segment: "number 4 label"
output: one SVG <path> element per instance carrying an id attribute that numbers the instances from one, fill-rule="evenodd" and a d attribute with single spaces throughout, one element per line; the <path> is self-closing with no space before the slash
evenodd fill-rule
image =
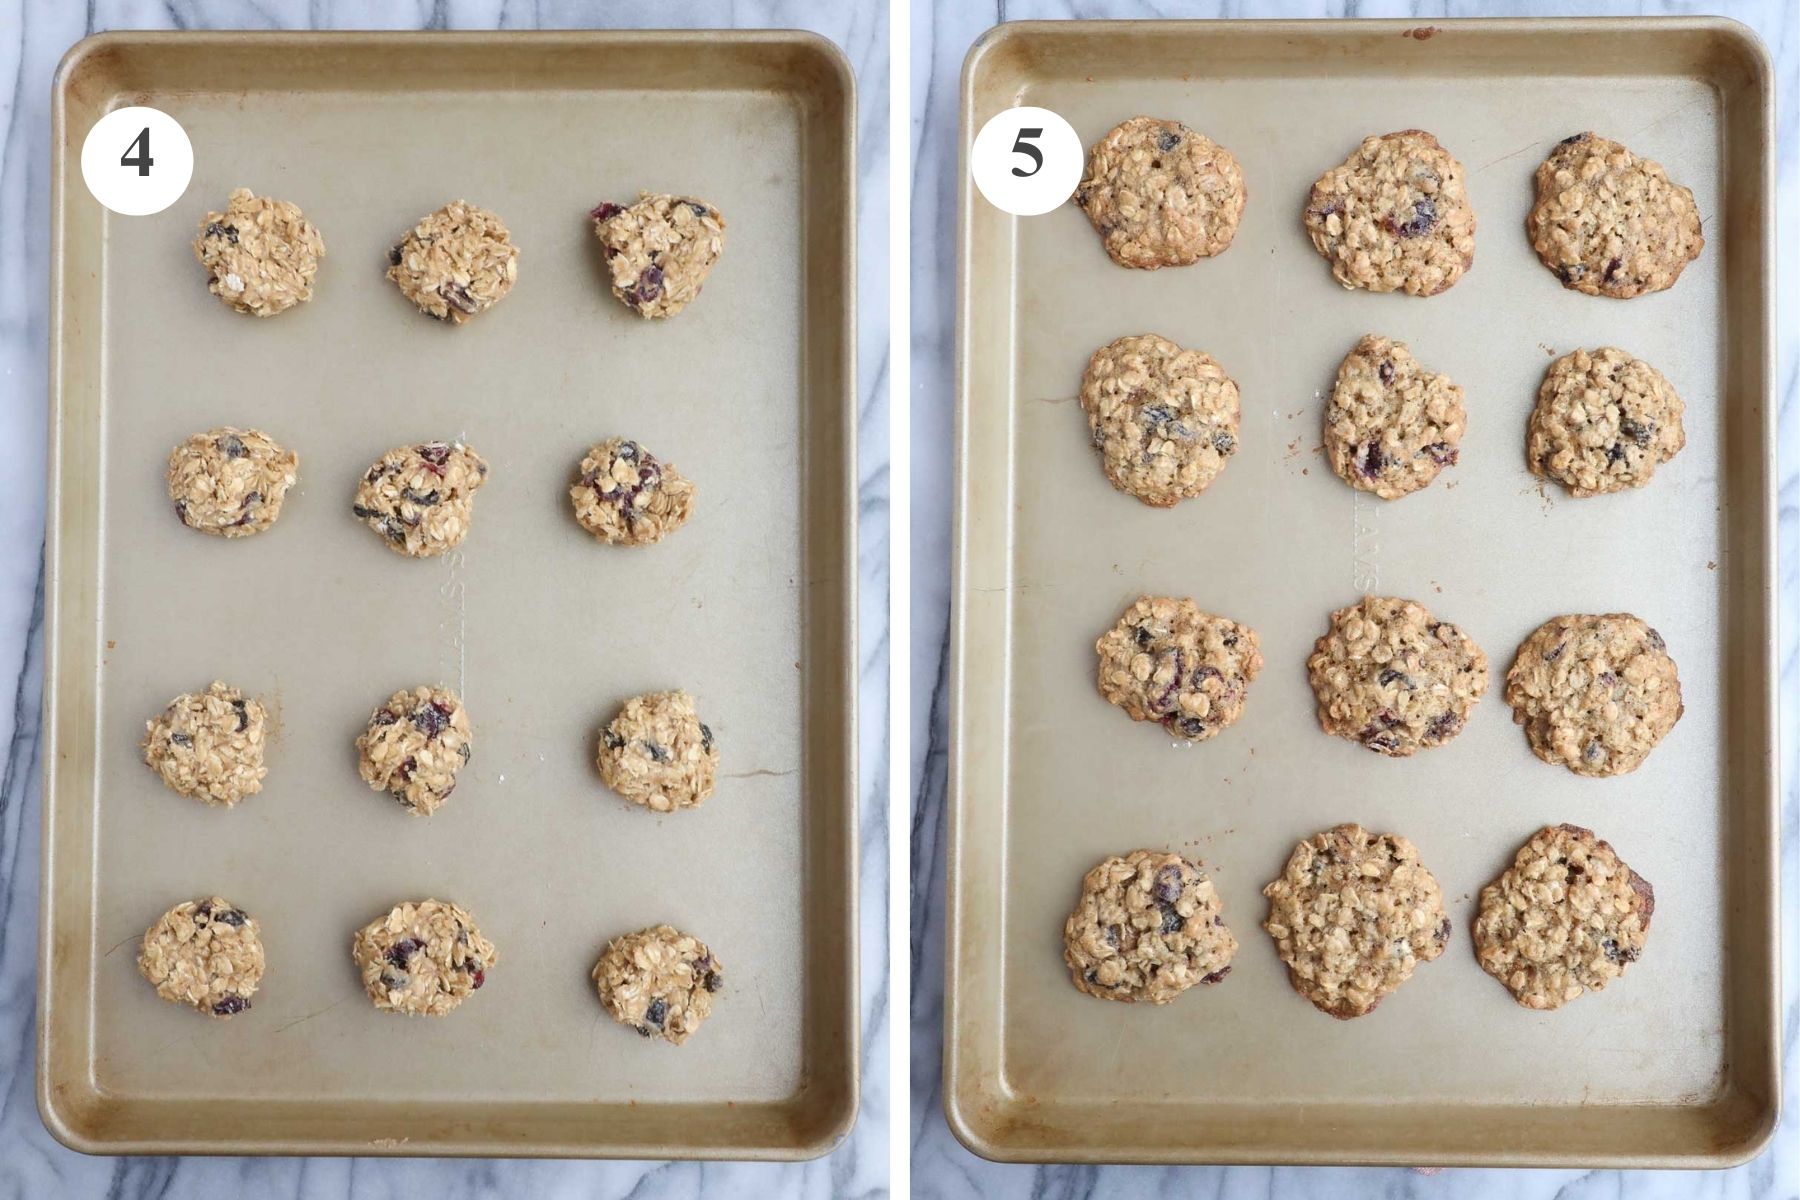
<path id="1" fill-rule="evenodd" d="M 82 176 L 92 196 L 107 209 L 122 215 L 148 215 L 164 211 L 185 193 L 193 172 L 193 148 L 185 131 L 173 117 L 155 108 L 135 106 L 112 111 L 95 123 L 84 139 L 81 157 Z"/>
<path id="2" fill-rule="evenodd" d="M 970 170 L 979 191 L 989 203 L 1015 216 L 1044 214 L 1067 202 L 1080 181 L 1086 156 L 1076 132 L 1061 116 L 1049 110 L 1030 106 L 1001 111 L 985 123 L 976 137 L 969 154 Z"/>

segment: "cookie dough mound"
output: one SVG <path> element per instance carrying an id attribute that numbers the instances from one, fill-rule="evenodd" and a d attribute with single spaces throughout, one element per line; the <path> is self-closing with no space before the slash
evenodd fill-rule
<path id="1" fill-rule="evenodd" d="M 1368 334 L 1342 359 L 1324 417 L 1324 443 L 1334 471 L 1351 486 L 1391 501 L 1429 486 L 1443 467 L 1456 464 L 1466 424 L 1463 390 L 1446 376 L 1426 370 L 1400 341 Z"/>
<path id="2" fill-rule="evenodd" d="M 1369 137 L 1341 164 L 1314 183 L 1302 219 L 1316 249 L 1330 264 L 1334 277 L 1346 288 L 1429 296 L 1448 290 L 1473 265 L 1476 218 L 1466 193 L 1464 169 L 1430 134 L 1417 129 Z"/>
<path id="3" fill-rule="evenodd" d="M 1065 926 L 1065 958 L 1076 988 L 1099 999 L 1166 1004 L 1196 984 L 1214 984 L 1226 977 L 1237 948 L 1236 939 L 1223 922 L 1221 902 L 1211 881 L 1197 865 L 1173 853 L 1139 850 L 1122 857 L 1108 857 L 1085 874 L 1079 899 Z"/>
<path id="4" fill-rule="evenodd" d="M 1579 498 L 1646 486 L 1659 465 L 1672 459 L 1685 445 L 1684 403 L 1665 377 L 1653 367 L 1623 351 L 1608 347 L 1574 351 L 1551 364 L 1542 381 L 1528 427 L 1527 462 L 1534 475 L 1554 479 Z"/>
<path id="5" fill-rule="evenodd" d="M 677 1045 L 685 1042 L 710 1015 L 713 995 L 722 988 L 724 967 L 703 942 L 663 923 L 611 941 L 592 972 L 601 1002 L 612 1017 L 647 1038 L 655 1037 Z"/>
<path id="6" fill-rule="evenodd" d="M 720 756 L 710 729 L 699 720 L 692 696 L 680 690 L 637 696 L 626 703 L 618 716 L 601 733 L 597 764 L 606 785 L 626 799 L 659 813 L 700 805 L 713 791 Z"/>
<path id="7" fill-rule="evenodd" d="M 1242 716 L 1249 684 L 1263 667 L 1257 634 L 1247 626 L 1200 610 L 1191 599 L 1145 596 L 1132 603 L 1115 626 L 1096 641 L 1099 692 L 1138 721 L 1156 721 L 1173 736 L 1193 741 L 1209 740 Z"/>
<path id="8" fill-rule="evenodd" d="M 227 808 L 260 791 L 266 772 L 264 752 L 267 711 L 260 700 L 246 697 L 237 689 L 215 680 L 204 693 L 180 695 L 173 699 L 160 715 L 146 722 L 146 733 L 141 744 L 146 762 L 171 790 L 209 804 Z"/>
<path id="9" fill-rule="evenodd" d="M 1512 866 L 1482 891 L 1474 931 L 1478 960 L 1483 969 L 1507 987 L 1522 1006 L 1539 1010 L 1553 1010 L 1591 990 L 1600 991 L 1624 973 L 1643 953 L 1655 904 L 1652 885 L 1619 859 L 1612 847 L 1589 830 L 1572 824 L 1541 828 L 1517 853 Z"/>
<path id="10" fill-rule="evenodd" d="M 430 557 L 444 554 L 460 545 L 469 531 L 474 494 L 487 481 L 488 465 L 472 448 L 459 443 L 433 442 L 391 449 L 370 467 L 359 486 L 351 509 L 396 552 L 410 557 Z"/>
<path id="11" fill-rule="evenodd" d="M 1106 253 L 1121 266 L 1145 269 L 1184 265 L 1224 252 L 1233 241 L 1245 203 L 1246 189 L 1239 163 L 1228 150 L 1179 122 L 1139 116 L 1118 125 L 1091 149 L 1083 180 L 1073 196 L 1103 240 Z"/>
<path id="12" fill-rule="evenodd" d="M 603 247 L 614 297 L 645 318 L 669 318 L 679 313 L 699 295 L 708 276 L 723 251 L 725 220 L 716 208 L 695 198 L 643 193 L 639 202 L 628 207 L 604 202 L 591 211 L 595 232 Z"/>
<path id="13" fill-rule="evenodd" d="M 171 451 L 167 471 L 168 493 L 178 517 L 190 528 L 229 538 L 250 536 L 268 529 L 277 521 L 285 495 L 297 478 L 297 456 L 260 430 L 222 427 L 195 434 Z"/>
<path id="14" fill-rule="evenodd" d="M 1343 824 L 1297 845 L 1281 876 L 1262 889 L 1271 909 L 1264 926 L 1289 970 L 1292 987 L 1322 1011 L 1341 1020 L 1364 1016 L 1411 977 L 1418 963 L 1437 959 L 1449 941 L 1451 929 L 1437 881 L 1421 863 L 1415 846 L 1402 836 L 1370 833 L 1357 824 Z"/>
<path id="15" fill-rule="evenodd" d="M 1322 729 L 1389 757 L 1409 757 L 1422 748 L 1444 745 L 1460 732 L 1488 686 L 1489 670 L 1486 654 L 1456 626 L 1436 619 L 1424 605 L 1401 598 L 1366 596 L 1356 604 L 1333 612 L 1327 632 L 1318 639 L 1307 666 Z"/>
<path id="16" fill-rule="evenodd" d="M 479 932 L 471 915 L 455 904 L 429 899 L 403 903 L 357 932 L 353 942 L 353 956 L 370 999 L 378 1010 L 413 1015 L 441 1016 L 453 1010 L 482 985 L 498 958 L 495 946 Z"/>
<path id="17" fill-rule="evenodd" d="M 225 899 L 214 897 L 176 904 L 145 931 L 138 959 L 139 970 L 164 1000 L 187 1005 L 208 1016 L 226 1018 L 248 1010 L 265 972 L 265 954 L 256 920 Z"/>
<path id="18" fill-rule="evenodd" d="M 600 542 L 618 545 L 651 545 L 679 528 L 690 515 L 696 489 L 671 463 L 663 463 L 637 442 L 615 437 L 592 447 L 580 463 L 578 480 L 569 491 L 578 522 Z"/>
<path id="19" fill-rule="evenodd" d="M 458 200 L 424 217 L 389 253 L 388 276 L 408 300 L 437 320 L 459 325 L 497 304 L 509 292 L 517 279 L 519 252 L 501 219 L 493 212 Z"/>
<path id="20" fill-rule="evenodd" d="M 1619 143 L 1586 131 L 1560 141 L 1535 171 L 1536 199 L 1525 223 L 1528 239 L 1540 259 L 1568 288 L 1590 295 L 1629 298 L 1670 288 L 1704 247 L 1701 223 L 1691 190 L 1670 181 L 1660 163 L 1638 157 Z"/>
<path id="21" fill-rule="evenodd" d="M 1154 507 L 1169 507 L 1200 494 L 1220 475 L 1236 450 L 1241 405 L 1237 386 L 1217 361 L 1204 352 L 1187 350 L 1155 334 L 1122 337 L 1093 353 L 1081 383 L 1080 402 L 1105 473 L 1114 487 Z"/>
<path id="22" fill-rule="evenodd" d="M 1520 646 L 1506 679 L 1505 696 L 1517 723 L 1524 727 L 1531 749 L 1542 760 L 1588 777 L 1605 777 L 1634 772 L 1683 715 L 1683 705 L 1677 668 L 1659 632 L 1628 612 L 1599 615 L 1574 614 L 1555 617 L 1534 631 Z"/>
<path id="23" fill-rule="evenodd" d="M 313 281 L 326 248 L 319 233 L 294 204 L 256 195 L 241 187 L 230 194 L 225 212 L 207 212 L 193 245 L 194 255 L 211 276 L 207 289 L 234 310 L 260 317 L 273 316 L 311 299 Z"/>
<path id="24" fill-rule="evenodd" d="M 456 776 L 471 755 L 472 736 L 470 723 L 460 698 L 448 689 L 423 686 L 398 691 L 373 713 L 363 734 L 356 740 L 361 778 L 375 790 L 388 792 L 412 815 L 430 815 L 447 800 L 455 788 Z"/>

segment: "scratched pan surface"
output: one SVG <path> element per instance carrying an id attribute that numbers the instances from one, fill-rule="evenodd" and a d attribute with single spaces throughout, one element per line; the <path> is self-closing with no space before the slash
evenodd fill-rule
<path id="1" fill-rule="evenodd" d="M 52 1131 L 84 1151 L 803 1157 L 825 1152 L 853 1120 L 856 1072 L 853 702 L 852 81 L 839 53 L 808 34 L 108 36 L 78 46 L 57 79 L 51 664 L 39 1100 Z M 701 298 L 672 322 L 645 323 L 609 296 L 585 211 L 644 189 L 697 193 L 727 214 L 728 245 Z M 485 987 L 447 1018 L 409 1020 L 373 1011 L 348 956 L 352 932 L 399 901 L 428 895 L 467 906 L 500 952 Z M 201 215 L 239 184 L 296 201 L 328 245 L 313 302 L 267 322 L 234 315 L 207 294 L 188 245 Z M 233 811 L 209 810 L 166 791 L 139 759 L 145 717 L 217 676 L 267 698 L 275 717 L 265 789 Z M 173 902 L 216 891 L 260 918 L 270 965 L 251 1014 L 219 1024 L 158 1000 L 134 970 L 140 932 Z M 300 455 L 300 478 L 273 530 L 235 543 L 193 535 L 168 512 L 161 475 L 168 449 L 192 431 L 230 422 L 264 427 Z M 348 511 L 357 476 L 390 445 L 462 437 L 492 464 L 465 546 L 445 561 L 396 557 Z M 520 282 L 500 305 L 460 329 L 425 319 L 383 277 L 387 250 L 421 215 L 458 196 L 497 210 L 522 248 Z M 718 791 L 701 809 L 657 817 L 608 793 L 593 766 L 597 729 L 633 693 L 686 687 L 723 745 Z M 604 1015 L 587 974 L 609 937 L 665 920 L 709 941 L 728 976 L 709 1024 L 681 1048 L 641 1038 Z M 460 688 L 473 719 L 475 752 L 448 807 L 413 819 L 357 778 L 352 742 L 371 709 L 395 688 L 438 680 Z M 575 524 L 565 493 L 586 446 L 615 433 L 636 438 L 698 482 L 698 508 L 686 529 L 648 550 L 600 547 Z M 196 172 L 183 200 L 154 218 L 106 218 L 80 185 L 77 151 L 95 115 L 123 103 L 152 103 L 180 119 L 196 147 Z"/>
<path id="2" fill-rule="evenodd" d="M 962 107 L 964 137 L 1012 103 L 1059 110 L 1088 144 L 1136 113 L 1179 118 L 1228 146 L 1242 161 L 1250 199 L 1233 247 L 1189 268 L 1134 273 L 1110 264 L 1078 209 L 1015 222 L 964 188 L 947 1113 L 965 1142 L 995 1159 L 1068 1160 L 1723 1165 L 1751 1156 L 1771 1133 L 1777 1105 L 1772 563 L 1769 65 L 1749 33 L 1727 21 L 1449 23 L 1422 39 L 1389 22 L 1042 24 L 1000 27 L 970 52 Z M 1336 1023 L 1295 994 L 1266 934 L 1261 890 L 1302 837 L 1349 819 L 1409 836 L 1443 885 L 1456 930 L 1450 949 L 1367 1017 Z M 1524 1010 L 1475 964 L 1468 930 L 1477 896 L 1534 829 L 1565 820 L 1593 827 L 1657 887 L 1657 913 L 1646 956 L 1615 986 L 1548 1015 Z M 1685 684 L 1686 716 L 1640 771 L 1592 781 L 1536 761 L 1499 694 L 1518 641 L 1555 613 L 1635 610 L 1665 633 Z M 1621 139 L 1691 186 L 1706 221 L 1706 250 L 1672 291 L 1623 303 L 1566 292 L 1536 261 L 1522 233 L 1534 167 L 1557 139 L 1589 127 Z M 1446 748 L 1392 761 L 1319 731 L 1303 664 L 1329 613 L 1366 591 L 1415 597 L 1468 631 L 1489 653 L 1495 679 L 1466 731 Z M 1432 300 L 1343 291 L 1311 248 L 1298 219 L 1310 183 L 1370 133 L 1429 128 L 1465 165 L 1479 224 L 1475 268 Z M 1111 490 L 1098 468 L 1074 394 L 1092 348 L 1146 330 L 1213 353 L 1242 386 L 1241 451 L 1205 496 L 1159 512 Z M 1061 959 L 1061 929 L 1087 867 L 1140 846 L 1179 849 L 1210 866 L 1241 946 L 1230 979 L 1164 1007 L 1100 1003 L 1074 990 Z M 1687 400 L 1687 448 L 1642 491 L 1581 501 L 1535 486 L 1522 458 L 1525 421 L 1550 355 L 1607 343 L 1658 364 Z M 1179 748 L 1152 725 L 1135 725 L 1095 694 L 1093 639 L 1141 592 L 1181 593 L 1258 629 L 1266 662 L 1241 722 L 1211 742 Z M 1387 504 L 1346 488 L 1318 454 L 1322 402 L 1343 352 L 1367 331 L 1395 336 L 1466 388 L 1469 427 L 1460 462 L 1425 493 Z"/>

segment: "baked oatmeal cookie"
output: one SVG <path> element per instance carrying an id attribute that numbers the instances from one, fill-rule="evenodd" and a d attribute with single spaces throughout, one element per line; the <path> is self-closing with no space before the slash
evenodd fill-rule
<path id="1" fill-rule="evenodd" d="M 1446 376 L 1426 370 L 1400 341 L 1368 334 L 1342 359 L 1324 417 L 1324 442 L 1333 470 L 1351 486 L 1391 501 L 1427 487 L 1444 467 L 1456 464 L 1466 421 L 1463 390 Z"/>
<path id="2" fill-rule="evenodd" d="M 255 195 L 247 188 L 232 190 L 224 212 L 208 212 L 200 223 L 200 231 L 193 244 L 194 255 L 209 274 L 208 290 L 233 310 L 261 317 L 273 316 L 311 299 L 313 280 L 326 250 L 321 235 L 293 203 Z"/>
<path id="3" fill-rule="evenodd" d="M 1629 298 L 1670 288 L 1705 245 L 1692 190 L 1669 181 L 1662 165 L 1634 154 L 1619 143 L 1585 131 L 1560 141 L 1535 172 L 1536 198 L 1526 222 L 1527 237 L 1541 261 L 1569 288 L 1590 295 Z"/>
<path id="4" fill-rule="evenodd" d="M 145 931 L 137 961 L 140 972 L 162 999 L 191 1006 L 201 1014 L 225 1019 L 249 1009 L 265 971 L 265 954 L 256 920 L 226 900 L 216 896 L 176 904 Z"/>
<path id="5" fill-rule="evenodd" d="M 1330 264 L 1334 277 L 1346 288 L 1429 296 L 1448 290 L 1474 263 L 1476 219 L 1466 192 L 1464 170 L 1430 133 L 1414 129 L 1366 138 L 1344 163 L 1323 175 L 1312 187 L 1302 219 L 1316 249 Z"/>
<path id="6" fill-rule="evenodd" d="M 612 1017 L 647 1038 L 658 1038 L 677 1045 L 686 1041 L 710 1015 L 713 995 L 723 987 L 723 965 L 703 942 L 668 925 L 661 924 L 612 940 L 591 972 L 602 1003 Z"/>
<path id="7" fill-rule="evenodd" d="M 1227 149 L 1178 121 L 1139 116 L 1118 125 L 1092 147 L 1083 179 L 1072 197 L 1102 237 L 1106 253 L 1121 266 L 1145 269 L 1184 265 L 1224 252 L 1233 240 L 1245 204 L 1246 189 L 1239 163 Z"/>
<path id="8" fill-rule="evenodd" d="M 1358 603 L 1333 612 L 1327 632 L 1318 639 L 1306 665 L 1322 729 L 1389 757 L 1409 757 L 1421 749 L 1445 745 L 1461 731 L 1489 684 L 1489 666 L 1484 652 L 1455 625 L 1439 620 L 1421 603 L 1401 598 L 1364 596 Z"/>
<path id="9" fill-rule="evenodd" d="M 1579 498 L 1646 486 L 1659 465 L 1672 459 L 1685 445 L 1684 403 L 1665 377 L 1648 364 L 1614 347 L 1576 351 L 1554 361 L 1546 371 L 1528 425 L 1527 462 L 1534 475 L 1554 479 Z"/>
<path id="10" fill-rule="evenodd" d="M 1586 828 L 1567 824 L 1542 828 L 1518 851 L 1511 867 L 1481 893 L 1473 934 L 1481 968 L 1505 985 L 1522 1007 L 1552 1011 L 1589 990 L 1600 991 L 1620 976 L 1644 951 L 1655 902 L 1652 885 L 1622 861 L 1611 846 Z"/>
<path id="11" fill-rule="evenodd" d="M 1262 889 L 1271 909 L 1263 928 L 1273 937 L 1294 989 L 1325 1013 L 1342 1020 L 1365 1015 L 1412 976 L 1417 964 L 1439 958 L 1453 932 L 1437 881 L 1421 862 L 1414 844 L 1398 835 L 1370 833 L 1357 824 L 1343 824 L 1298 844 L 1280 877 Z"/>
<path id="12" fill-rule="evenodd" d="M 1091 869 L 1083 879 L 1080 897 L 1065 926 L 1065 958 L 1075 987 L 1088 995 L 1112 1000 L 1166 1004 L 1196 984 L 1216 984 L 1229 973 L 1238 943 L 1223 921 L 1221 902 L 1210 879 L 1196 864 L 1172 853 L 1138 849 L 1123 857 L 1110 856 Z"/>
<path id="13" fill-rule="evenodd" d="M 267 713 L 263 703 L 220 681 L 214 681 L 204 693 L 175 696 L 160 715 L 147 721 L 142 746 L 145 760 L 171 790 L 214 806 L 229 807 L 260 791 L 265 776 L 264 753 Z"/>
<path id="14" fill-rule="evenodd" d="M 1126 609 L 1116 625 L 1097 640 L 1098 688 L 1103 697 L 1138 721 L 1156 721 L 1172 735 L 1192 741 L 1209 740 L 1242 716 L 1248 688 L 1263 666 L 1257 634 L 1248 626 L 1203 611 L 1189 598 L 1143 596 Z"/>
<path id="15" fill-rule="evenodd" d="M 502 220 L 493 212 L 458 200 L 426 216 L 390 251 L 387 275 L 409 301 L 437 320 L 459 325 L 497 304 L 509 292 L 517 279 L 519 251 Z"/>
<path id="16" fill-rule="evenodd" d="M 590 214 L 605 256 L 614 297 L 645 318 L 669 318 L 679 313 L 699 295 L 705 282 L 723 250 L 725 220 L 716 207 L 695 198 L 645 192 L 637 203 L 627 206 L 602 202 Z"/>
<path id="17" fill-rule="evenodd" d="M 356 739 L 361 777 L 374 790 L 387 792 L 411 815 L 430 815 L 448 799 L 455 788 L 457 774 L 471 757 L 472 733 L 467 713 L 458 695 L 442 687 L 420 686 L 396 692 L 371 715 L 365 732 Z"/>
<path id="18" fill-rule="evenodd" d="M 461 544 L 469 531 L 474 494 L 487 481 L 488 465 L 473 449 L 461 443 L 431 442 L 392 449 L 375 462 L 361 480 L 351 508 L 355 516 L 364 520 L 394 552 L 411 557 L 431 557 L 446 553 Z"/>
<path id="19" fill-rule="evenodd" d="M 453 1010 L 482 985 L 497 960 L 496 947 L 479 932 L 471 915 L 455 904 L 429 899 L 402 903 L 357 932 L 353 941 L 353 956 L 369 998 L 378 1010 L 413 1015 L 441 1016 Z"/>
<path id="20" fill-rule="evenodd" d="M 1079 398 L 1106 475 L 1114 487 L 1154 507 L 1169 507 L 1200 494 L 1218 477 L 1236 451 L 1241 407 L 1237 385 L 1208 353 L 1185 349 L 1158 335 L 1146 334 L 1120 338 L 1093 353 L 1084 375 Z"/>
<path id="21" fill-rule="evenodd" d="M 231 538 L 253 535 L 269 528 L 278 518 L 287 491 L 297 480 L 297 457 L 263 431 L 226 426 L 194 434 L 170 452 L 167 469 L 167 490 L 177 515 L 188 527 L 213 535 Z"/>
<path id="22" fill-rule="evenodd" d="M 1588 777 L 1605 777 L 1634 772 L 1678 721 L 1684 711 L 1677 668 L 1659 632 L 1628 612 L 1599 615 L 1575 614 L 1555 617 L 1538 628 L 1521 644 L 1506 679 L 1505 696 L 1517 723 L 1524 727 L 1531 749 L 1542 760 Z"/>
<path id="23" fill-rule="evenodd" d="M 680 690 L 638 696 L 626 702 L 618 716 L 601 731 L 597 764 L 606 785 L 626 799 L 659 813 L 697 806 L 712 794 L 720 755 L 710 728 L 699 720 L 692 696 Z"/>
<path id="24" fill-rule="evenodd" d="M 577 521 L 601 543 L 636 546 L 656 543 L 685 523 L 689 516 L 697 488 L 670 463 L 662 462 L 637 442 L 615 437 L 593 446 L 580 463 L 578 480 L 569 490 Z"/>

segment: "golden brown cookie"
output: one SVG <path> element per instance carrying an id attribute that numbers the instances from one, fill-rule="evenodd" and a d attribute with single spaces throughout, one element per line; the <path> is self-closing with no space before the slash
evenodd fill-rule
<path id="1" fill-rule="evenodd" d="M 1692 191 L 1669 180 L 1662 165 L 1634 154 L 1619 143 L 1585 131 L 1560 141 L 1535 172 L 1536 198 L 1525 223 L 1528 237 L 1539 258 L 1568 288 L 1592 295 L 1629 298 L 1670 288 L 1703 248 L 1704 238 Z"/>
<path id="2" fill-rule="evenodd" d="M 1139 116 L 1118 125 L 1091 149 L 1084 177 L 1074 195 L 1074 202 L 1085 211 L 1112 259 L 1122 266 L 1145 269 L 1184 265 L 1224 252 L 1232 242 L 1245 204 L 1246 190 L 1240 166 L 1228 150 L 1177 121 Z"/>
<path id="3" fill-rule="evenodd" d="M 1554 479 L 1579 498 L 1646 486 L 1659 465 L 1672 459 L 1685 445 L 1684 403 L 1664 376 L 1648 364 L 1615 347 L 1576 351 L 1555 360 L 1546 371 L 1528 424 L 1527 463 L 1535 476 Z"/>
<path id="4" fill-rule="evenodd" d="M 1079 397 L 1103 469 L 1114 487 L 1154 507 L 1168 507 L 1201 494 L 1221 473 L 1237 450 L 1240 407 L 1238 387 L 1217 361 L 1204 352 L 1187 350 L 1155 334 L 1122 337 L 1094 352 L 1083 377 Z"/>
<path id="5" fill-rule="evenodd" d="M 1437 619 L 1424 605 L 1403 598 L 1366 596 L 1356 604 L 1333 612 L 1327 632 L 1318 639 L 1307 666 L 1322 729 L 1389 757 L 1408 757 L 1421 749 L 1444 745 L 1462 730 L 1488 685 L 1488 660 L 1480 648 L 1456 626 Z"/>
<path id="6" fill-rule="evenodd" d="M 1227 975 L 1238 943 L 1223 921 L 1221 903 L 1212 882 L 1197 865 L 1173 853 L 1137 849 L 1124 857 L 1110 856 L 1086 873 L 1077 905 L 1065 923 L 1065 959 L 1076 987 L 1091 996 L 1112 1000 L 1166 1004 L 1194 985 L 1217 983 Z"/>
<path id="7" fill-rule="evenodd" d="M 1312 187 L 1302 219 L 1316 250 L 1329 262 L 1334 277 L 1346 288 L 1429 296 L 1448 290 L 1474 263 L 1476 219 L 1468 198 L 1463 167 L 1431 134 L 1417 129 L 1369 137 L 1339 166 L 1321 176 Z"/>
<path id="8" fill-rule="evenodd" d="M 1324 416 L 1324 443 L 1333 470 L 1351 486 L 1392 501 L 1428 486 L 1444 467 L 1456 464 L 1466 421 L 1462 389 L 1444 375 L 1428 371 L 1412 355 L 1405 344 L 1379 335 L 1366 335 L 1342 360 Z"/>
<path id="9" fill-rule="evenodd" d="M 1542 760 L 1588 777 L 1607 777 L 1635 771 L 1679 720 L 1684 710 L 1677 668 L 1660 633 L 1632 614 L 1616 613 L 1599 615 L 1575 614 L 1553 617 L 1524 640 L 1507 675 L 1505 695 L 1517 723 L 1523 726 L 1532 750 Z"/>
<path id="10" fill-rule="evenodd" d="M 1254 629 L 1202 610 L 1189 598 L 1144 596 L 1131 604 L 1114 627 L 1096 641 L 1100 695 L 1138 721 L 1155 721 L 1174 736 L 1193 741 L 1209 740 L 1242 716 L 1249 685 L 1264 664 Z"/>

